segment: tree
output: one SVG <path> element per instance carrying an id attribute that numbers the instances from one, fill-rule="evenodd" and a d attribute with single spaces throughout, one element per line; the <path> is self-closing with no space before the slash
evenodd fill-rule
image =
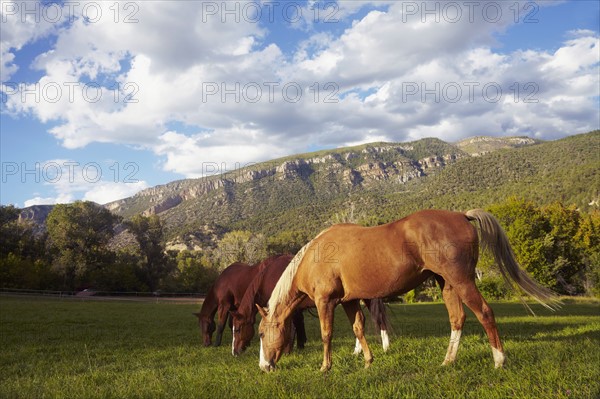
<path id="1" fill-rule="evenodd" d="M 589 260 L 599 251 L 593 247 L 598 240 L 596 232 L 600 225 L 593 222 L 573 206 L 568 207 L 557 201 L 544 207 L 538 207 L 532 202 L 516 198 L 511 198 L 501 204 L 495 205 L 488 209 L 497 217 L 505 229 L 520 264 L 539 282 L 561 293 L 573 295 L 584 292 L 586 265 L 590 276 L 594 275 L 594 262 Z M 487 263 L 485 256 L 483 264 Z"/>
<path id="2" fill-rule="evenodd" d="M 555 271 L 550 269 L 546 258 L 545 245 L 545 239 L 550 226 L 538 207 L 532 202 L 516 198 L 511 198 L 500 204 L 492 206 L 488 209 L 498 219 L 505 230 L 519 262 L 537 281 L 548 287 L 556 287 Z"/>
<path id="3" fill-rule="evenodd" d="M 18 222 L 19 210 L 10 204 L 9 206 L 0 206 L 0 257 L 4 257 L 12 254 L 22 258 L 27 257 L 32 258 L 43 257 L 44 252 L 43 248 L 45 237 L 42 233 L 36 236 L 33 226 L 30 222 Z"/>
<path id="4" fill-rule="evenodd" d="M 287 253 L 296 254 L 309 240 L 307 236 L 304 232 L 296 231 L 284 231 L 267 239 L 267 251 L 269 255 L 283 254 Z"/>
<path id="5" fill-rule="evenodd" d="M 107 247 L 108 242 L 114 235 L 114 225 L 119 219 L 106 209 L 92 202 L 77 201 L 71 204 L 57 204 L 49 214 L 46 222 L 50 247 L 55 253 L 53 267 L 63 278 L 63 284 L 66 289 L 74 290 L 82 284 L 92 284 L 91 275 L 111 263 L 115 255 Z"/>
<path id="6" fill-rule="evenodd" d="M 170 266 L 167 258 L 165 254 L 165 249 L 163 241 L 163 225 L 160 219 L 157 215 L 152 215 L 148 217 L 140 215 L 136 215 L 124 224 L 134 236 L 139 246 L 142 259 L 140 267 L 140 278 L 147 286 L 152 291 L 157 291 L 160 281 L 170 272 Z"/>
<path id="7" fill-rule="evenodd" d="M 587 293 L 600 297 L 600 211 L 594 210 L 589 214 L 584 216 L 579 224 L 579 228 L 575 236 L 575 240 L 576 244 L 582 253 L 584 268 L 583 287 Z"/>
<path id="8" fill-rule="evenodd" d="M 267 244 L 264 235 L 260 234 L 254 234 L 249 231 L 244 231 L 237 230 L 226 233 L 218 243 L 217 247 L 214 254 L 221 269 L 223 269 L 232 263 L 237 262 L 244 262 L 250 264 L 255 264 L 266 258 L 267 252 Z"/>
<path id="9" fill-rule="evenodd" d="M 550 230 L 547 232 L 544 243 L 545 243 L 546 258 L 549 264 L 549 268 L 555 271 L 556 275 L 557 284 L 562 292 L 570 294 L 582 293 L 583 289 L 582 283 L 584 270 L 583 257 L 584 253 L 576 243 L 576 236 L 581 224 L 582 216 L 574 205 L 567 207 L 559 202 L 555 202 L 541 209 L 543 215 L 549 223 Z"/>
<path id="10" fill-rule="evenodd" d="M 206 293 L 219 275 L 217 268 L 213 267 L 209 256 L 206 252 L 189 251 L 185 250 L 173 255 L 175 259 L 176 265 L 173 278 L 174 289 L 186 292 L 197 292 Z"/>

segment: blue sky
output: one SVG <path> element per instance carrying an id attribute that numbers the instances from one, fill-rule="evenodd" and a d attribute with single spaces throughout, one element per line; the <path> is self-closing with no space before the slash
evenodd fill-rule
<path id="1" fill-rule="evenodd" d="M 432 136 L 453 142 L 473 135 L 523 135 L 550 140 L 599 128 L 599 1 L 479 1 L 474 2 L 352 1 L 296 1 L 264 2 L 227 1 L 75 2 L 71 4 L 0 1 L 2 99 L 0 117 L 2 174 L 0 203 L 21 206 L 88 200 L 104 203 L 135 194 L 139 190 L 178 179 L 196 177 L 294 153 L 378 141 L 409 141 Z"/>

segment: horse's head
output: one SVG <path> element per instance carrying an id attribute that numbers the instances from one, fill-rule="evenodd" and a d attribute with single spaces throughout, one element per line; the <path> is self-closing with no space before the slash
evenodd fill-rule
<path id="1" fill-rule="evenodd" d="M 233 322 L 233 333 L 232 354 L 236 356 L 242 353 L 250 343 L 254 335 L 254 317 L 250 316 L 246 316 L 233 310 L 230 314 L 231 314 Z"/>
<path id="2" fill-rule="evenodd" d="M 215 324 L 214 319 L 210 318 L 211 317 L 204 316 L 199 313 L 192 313 L 197 317 L 200 326 L 203 343 L 204 346 L 207 347 L 211 345 L 212 335 L 216 329 L 216 325 Z"/>
<path id="3" fill-rule="evenodd" d="M 286 329 L 289 323 L 282 319 L 280 320 L 274 315 L 269 315 L 267 310 L 257 305 L 259 311 L 262 317 L 259 327 L 259 335 L 261 344 L 260 349 L 259 367 L 265 372 L 274 371 L 276 363 L 282 355 L 284 347 L 288 340 L 286 336 Z"/>

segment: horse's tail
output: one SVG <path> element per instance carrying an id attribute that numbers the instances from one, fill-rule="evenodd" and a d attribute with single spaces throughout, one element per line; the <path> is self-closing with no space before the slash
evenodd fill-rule
<path id="1" fill-rule="evenodd" d="M 376 327 L 381 330 L 391 331 L 391 324 L 388 317 L 386 308 L 384 303 L 381 298 L 377 298 L 364 302 L 366 303 L 370 313 L 372 321 Z"/>
<path id="2" fill-rule="evenodd" d="M 519 266 L 509 242 L 506 234 L 495 217 L 489 213 L 479 209 L 476 209 L 465 212 L 467 218 L 478 222 L 480 239 L 483 249 L 491 252 L 497 264 L 506 283 L 513 288 L 515 283 L 522 290 L 544 306 L 552 310 L 560 307 L 560 301 L 557 295 L 549 289 L 541 286 L 536 282 Z M 525 304 L 530 311 L 532 310 Z"/>

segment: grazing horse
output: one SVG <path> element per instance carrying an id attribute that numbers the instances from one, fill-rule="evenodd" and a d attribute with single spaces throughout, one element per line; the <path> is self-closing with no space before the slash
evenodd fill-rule
<path id="1" fill-rule="evenodd" d="M 204 346 L 210 346 L 213 332 L 217 331 L 214 346 L 220 346 L 223 332 L 227 322 L 230 310 L 234 310 L 238 307 L 245 292 L 249 284 L 256 275 L 261 270 L 261 266 L 250 266 L 244 263 L 236 262 L 227 267 L 219 276 L 209 291 L 202 305 L 200 312 L 192 314 L 198 317 Z M 215 327 L 214 317 L 218 312 L 218 323 Z"/>
<path id="2" fill-rule="evenodd" d="M 262 306 L 266 306 L 273 290 L 277 282 L 293 257 L 292 255 L 277 255 L 268 258 L 261 263 L 262 269 L 255 277 L 249 285 L 239 305 L 236 310 L 230 312 L 232 317 L 233 325 L 232 354 L 236 356 L 242 353 L 250 343 L 254 335 L 254 328 L 255 318 L 257 311 L 255 304 Z M 293 313 L 292 320 L 294 328 L 297 333 L 297 342 L 298 348 L 303 348 L 306 341 L 306 337 L 301 306 Z M 293 345 L 292 339 L 293 333 L 292 329 L 287 329 L 285 353 L 289 353 Z"/>
<path id="3" fill-rule="evenodd" d="M 230 312 L 233 319 L 233 330 L 232 353 L 235 357 L 242 353 L 250 343 L 255 334 L 254 327 L 257 309 L 254 305 L 266 306 L 271 296 L 273 289 L 293 257 L 289 255 L 277 255 L 269 258 L 261 263 L 264 267 L 249 285 L 236 311 Z M 389 341 L 387 333 L 389 323 L 382 299 L 364 300 L 369 309 L 374 322 L 380 328 L 384 352 L 389 348 Z M 292 314 L 292 323 L 295 328 L 298 348 L 302 349 L 306 341 L 306 335 L 302 311 L 308 308 L 315 308 L 315 303 L 307 296 L 304 301 L 300 303 Z M 291 338 L 293 334 L 290 328 L 287 332 L 283 353 L 289 353 L 292 348 Z M 357 341 L 354 354 L 359 354 L 362 350 L 361 344 Z"/>
<path id="4" fill-rule="evenodd" d="M 451 337 L 443 365 L 452 363 L 455 359 L 465 318 L 463 303 L 471 309 L 486 331 L 491 347 L 496 368 L 501 367 L 505 359 L 493 312 L 475 285 L 475 270 L 479 253 L 478 229 L 470 222 L 476 220 L 483 246 L 491 251 L 505 279 L 511 286 L 515 284 L 542 304 L 550 308 L 558 305 L 558 298 L 550 291 L 540 286 L 519 267 L 504 231 L 492 215 L 482 210 L 471 210 L 465 213 L 436 210 L 424 210 L 410 215 L 398 221 L 375 227 L 365 227 L 349 224 L 336 225 L 322 232 L 302 248 L 294 258 L 278 282 L 269 301 L 268 309 L 258 308 L 263 318 L 259 327 L 261 346 L 259 365 L 262 370 L 271 371 L 280 357 L 283 333 L 285 328 L 284 322 L 297 305 L 308 297 L 315 301 L 319 314 L 324 353 L 321 372 L 331 369 L 331 344 L 334 307 L 341 302 L 364 351 L 365 367 L 369 366 L 373 359 L 364 336 L 364 317 L 359 305 L 359 298 L 375 298 L 404 293 L 418 286 L 430 276 L 434 276 L 441 287 L 451 326 Z"/>

